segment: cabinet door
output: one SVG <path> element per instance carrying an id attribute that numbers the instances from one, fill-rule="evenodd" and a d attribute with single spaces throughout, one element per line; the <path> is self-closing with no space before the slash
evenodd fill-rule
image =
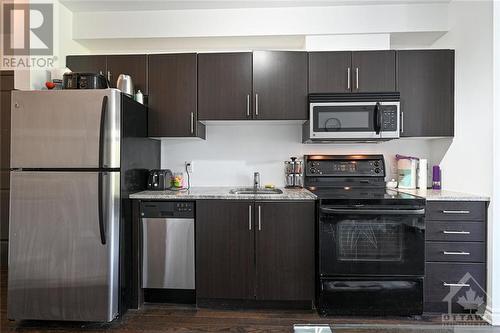
<path id="1" fill-rule="evenodd" d="M 360 51 L 352 52 L 352 80 L 353 92 L 388 92 L 395 91 L 396 87 L 396 58 L 395 51 L 389 50 L 384 51 Z"/>
<path id="2" fill-rule="evenodd" d="M 109 82 L 110 80 L 111 87 L 116 88 L 117 80 L 120 74 L 127 74 L 131 76 L 135 91 L 140 90 L 145 94 L 147 94 L 147 55 L 109 55 L 107 58 L 107 75 Z"/>
<path id="3" fill-rule="evenodd" d="M 307 52 L 279 51 L 257 51 L 253 53 L 253 81 L 254 103 L 254 119 L 269 120 L 303 120 L 307 119 Z"/>
<path id="4" fill-rule="evenodd" d="M 401 109 L 403 123 L 401 129 L 401 136 L 408 137 L 415 137 L 454 136 L 454 51 L 450 50 L 404 50 L 397 53 L 398 83 L 398 89 L 401 94 Z"/>
<path id="5" fill-rule="evenodd" d="M 197 58 L 195 53 L 190 54 L 167 54 L 149 55 L 148 64 L 149 95 L 148 104 L 149 108 L 148 119 L 148 124 L 149 136 L 156 137 L 187 137 L 196 135 L 197 91 Z"/>
<path id="6" fill-rule="evenodd" d="M 321 93 L 344 92 L 350 92 L 352 87 L 351 80 L 352 73 L 351 70 L 351 51 L 340 51 L 338 52 L 309 52 L 309 93 Z"/>
<path id="7" fill-rule="evenodd" d="M 76 55 L 72 56 L 66 56 L 66 65 L 71 71 L 76 72 L 83 72 L 98 73 L 105 74 L 106 70 L 106 55 Z"/>
<path id="8" fill-rule="evenodd" d="M 253 201 L 211 200 L 201 200 L 196 202 L 196 290 L 197 298 L 242 299 L 253 299 L 255 280 L 254 253 Z"/>
<path id="9" fill-rule="evenodd" d="M 198 54 L 198 111 L 200 120 L 239 120 L 252 118 L 251 106 L 252 92 L 252 53 L 249 52 L 245 53 L 216 53 Z"/>
<path id="10" fill-rule="evenodd" d="M 256 290 L 257 300 L 314 300 L 314 277 L 315 267 L 314 260 L 315 256 L 314 233 L 315 204 L 311 202 L 256 202 L 256 263 L 257 277 Z"/>

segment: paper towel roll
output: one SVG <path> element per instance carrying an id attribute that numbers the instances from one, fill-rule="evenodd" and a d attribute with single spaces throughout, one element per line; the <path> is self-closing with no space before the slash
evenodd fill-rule
<path id="1" fill-rule="evenodd" d="M 427 159 L 420 159 L 419 162 L 418 181 L 418 188 L 421 189 L 427 189 Z"/>

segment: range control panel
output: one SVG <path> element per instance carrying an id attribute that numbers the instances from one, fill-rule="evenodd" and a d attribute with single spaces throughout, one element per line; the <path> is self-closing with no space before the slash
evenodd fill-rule
<path id="1" fill-rule="evenodd" d="M 323 176 L 346 177 L 354 176 L 385 177 L 385 165 L 383 155 L 309 155 L 305 157 L 306 163 L 306 176 Z"/>
<path id="2" fill-rule="evenodd" d="M 167 217 L 180 218 L 194 217 L 194 207 L 195 203 L 191 201 L 158 201 L 154 202 L 143 202 L 141 209 L 141 216 L 147 218 L 163 218 Z"/>

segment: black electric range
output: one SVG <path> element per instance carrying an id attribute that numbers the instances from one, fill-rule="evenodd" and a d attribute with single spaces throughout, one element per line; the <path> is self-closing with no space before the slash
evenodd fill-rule
<path id="1" fill-rule="evenodd" d="M 318 229 L 318 308 L 321 314 L 360 315 L 414 315 L 422 313 L 423 299 L 424 255 L 424 231 L 425 199 L 385 188 L 386 169 L 383 155 L 307 155 L 305 159 L 305 170 L 304 185 L 319 197 Z"/>

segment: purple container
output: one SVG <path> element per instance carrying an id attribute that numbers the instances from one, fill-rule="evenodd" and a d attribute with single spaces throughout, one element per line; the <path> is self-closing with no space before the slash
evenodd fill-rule
<path id="1" fill-rule="evenodd" d="M 432 185 L 432 189 L 439 190 L 441 189 L 441 170 L 439 166 L 437 165 L 436 165 L 434 166 L 433 167 Z"/>

